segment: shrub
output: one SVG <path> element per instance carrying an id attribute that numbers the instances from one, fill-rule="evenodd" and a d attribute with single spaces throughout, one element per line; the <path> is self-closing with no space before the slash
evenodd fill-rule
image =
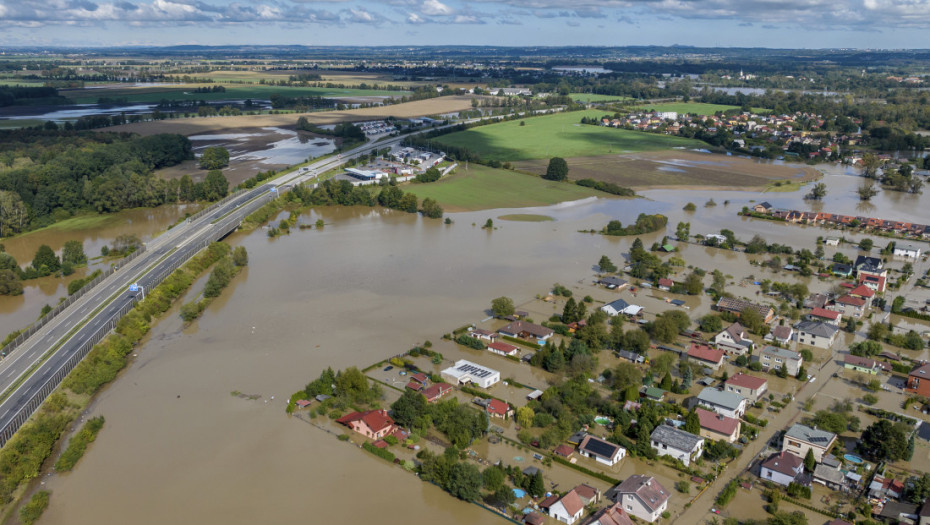
<path id="1" fill-rule="evenodd" d="M 40 490 L 32 496 L 29 502 L 20 509 L 19 513 L 21 522 L 25 525 L 30 525 L 38 520 L 49 504 L 50 492 L 45 490 Z"/>
<path id="2" fill-rule="evenodd" d="M 95 440 L 105 421 L 103 416 L 99 416 L 89 420 L 85 425 L 70 441 L 67 448 L 59 458 L 55 465 L 56 470 L 62 472 L 70 471 L 83 455 L 88 445 Z"/>
<path id="3" fill-rule="evenodd" d="M 393 462 L 396 456 L 391 452 L 387 450 L 377 448 L 372 443 L 367 442 L 363 444 L 363 448 L 368 451 L 375 455 L 380 457 L 390 462 Z"/>

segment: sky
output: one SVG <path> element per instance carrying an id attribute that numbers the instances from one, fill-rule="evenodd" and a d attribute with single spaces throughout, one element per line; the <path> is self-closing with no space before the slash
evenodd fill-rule
<path id="1" fill-rule="evenodd" d="M 327 45 L 460 45 L 535 46 L 591 45 L 596 46 L 658 45 L 687 45 L 717 47 L 819 48 L 930 48 L 930 0 L 229 0 L 0 0 L 0 46 L 77 46 L 277 44 Z"/>

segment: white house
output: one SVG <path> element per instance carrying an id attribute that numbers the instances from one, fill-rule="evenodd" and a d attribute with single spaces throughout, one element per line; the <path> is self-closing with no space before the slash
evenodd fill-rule
<path id="1" fill-rule="evenodd" d="M 796 341 L 801 344 L 805 344 L 819 348 L 830 349 L 834 344 L 839 328 L 832 324 L 818 321 L 806 321 L 799 323 L 796 327 Z"/>
<path id="2" fill-rule="evenodd" d="M 460 385 L 465 384 L 472 383 L 483 388 L 487 388 L 500 381 L 500 372 L 466 360 L 459 360 L 453 366 L 441 371 L 441 376 L 451 383 Z"/>
<path id="3" fill-rule="evenodd" d="M 623 312 L 626 308 L 630 306 L 629 303 L 622 299 L 618 299 L 601 307 L 600 310 L 606 313 L 607 315 L 612 317 L 618 315 Z"/>
<path id="4" fill-rule="evenodd" d="M 660 424 L 653 431 L 650 439 L 652 448 L 656 450 L 659 456 L 663 456 L 667 455 L 677 459 L 681 460 L 684 465 L 689 465 L 692 460 L 699 458 L 703 450 L 704 439 L 695 435 L 668 425 Z"/>
<path id="5" fill-rule="evenodd" d="M 907 245 L 896 245 L 893 252 L 893 256 L 900 257 L 913 258 L 915 259 L 920 257 L 921 253 L 921 249 L 915 246 L 909 244 Z"/>
<path id="6" fill-rule="evenodd" d="M 755 403 L 767 392 L 767 381 L 766 379 L 753 376 L 740 372 L 727 379 L 724 384 L 726 390 L 740 395 Z"/>
<path id="7" fill-rule="evenodd" d="M 584 506 L 579 495 L 573 489 L 564 495 L 549 507 L 548 515 L 562 523 L 571 524 L 575 523 L 584 514 Z"/>
<path id="8" fill-rule="evenodd" d="M 797 352 L 772 346 L 767 346 L 757 355 L 753 355 L 751 360 L 760 362 L 765 370 L 775 370 L 784 366 L 789 375 L 796 376 L 803 363 L 803 357 Z"/>
<path id="9" fill-rule="evenodd" d="M 723 391 L 713 387 L 706 387 L 697 396 L 697 404 L 719 414 L 732 418 L 740 419 L 745 413 L 747 402 L 745 397 L 732 391 Z"/>
<path id="10" fill-rule="evenodd" d="M 600 463 L 611 466 L 623 459 L 627 453 L 626 449 L 620 446 L 606 441 L 592 435 L 587 435 L 579 444 L 578 450 L 581 455 L 594 459 Z"/>
<path id="11" fill-rule="evenodd" d="M 655 522 L 668 507 L 669 492 L 652 476 L 632 475 L 617 487 L 615 493 L 615 501 L 621 504 L 624 511 L 647 522 Z"/>
<path id="12" fill-rule="evenodd" d="M 495 341 L 488 344 L 487 350 L 492 353 L 495 353 L 499 355 L 519 357 L 519 348 L 513 345 L 505 343 Z"/>
<path id="13" fill-rule="evenodd" d="M 735 322 L 714 337 L 714 342 L 719 348 L 736 355 L 742 355 L 754 349 L 754 343 L 746 337 L 746 330 L 740 323 Z"/>
<path id="14" fill-rule="evenodd" d="M 734 442 L 739 438 L 741 425 L 739 420 L 718 414 L 698 407 L 695 411 L 699 418 L 700 424 L 700 436 L 707 439 L 714 441 L 722 439 L 730 443 Z"/>
<path id="15" fill-rule="evenodd" d="M 804 464 L 803 459 L 792 454 L 783 451 L 779 453 L 774 454 L 761 464 L 760 473 L 762 479 L 786 486 L 795 481 L 804 469 Z"/>
<path id="16" fill-rule="evenodd" d="M 782 451 L 790 453 L 800 458 L 805 458 L 808 450 L 812 450 L 815 458 L 818 463 L 822 461 L 823 457 L 830 448 L 836 442 L 837 438 L 836 434 L 827 431 L 811 428 L 801 424 L 795 424 L 787 430 L 783 440 L 783 444 Z"/>

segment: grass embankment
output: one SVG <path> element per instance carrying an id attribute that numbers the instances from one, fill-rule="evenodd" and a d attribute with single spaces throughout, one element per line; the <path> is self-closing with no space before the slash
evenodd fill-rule
<path id="1" fill-rule="evenodd" d="M 510 214 L 499 216 L 498 219 L 507 221 L 522 222 L 541 222 L 554 221 L 556 220 L 552 217 L 544 215 L 530 214 Z"/>
<path id="2" fill-rule="evenodd" d="M 589 93 L 573 93 L 569 95 L 573 100 L 586 103 L 595 102 L 610 102 L 631 101 L 635 99 L 626 96 L 604 95 Z"/>
<path id="3" fill-rule="evenodd" d="M 434 199 L 448 211 L 469 211 L 489 209 L 543 206 L 595 196 L 607 196 L 603 192 L 569 183 L 549 181 L 534 176 L 507 170 L 490 168 L 482 165 L 472 164 L 467 171 L 460 164 L 456 172 L 436 182 L 427 184 L 412 184 L 405 187 L 405 191 L 416 194 L 419 199 L 430 198 Z"/>
<path id="4" fill-rule="evenodd" d="M 72 437 L 67 448 L 58 459 L 55 464 L 56 471 L 61 472 L 66 472 L 71 470 L 82 457 L 90 443 L 94 441 L 97 435 L 104 425 L 105 420 L 103 416 L 99 416 L 89 420 L 79 432 Z"/>
<path id="5" fill-rule="evenodd" d="M 193 91 L 198 87 L 211 87 L 215 84 L 190 84 L 181 86 L 135 87 L 125 87 L 103 88 L 65 92 L 66 96 L 78 103 L 95 103 L 102 97 L 125 99 L 129 102 L 137 103 L 155 103 L 165 100 L 179 101 L 192 100 L 217 101 L 235 99 L 268 100 L 275 94 L 288 98 L 307 97 L 321 97 L 332 98 L 385 96 L 398 97 L 409 94 L 409 92 L 350 88 L 294 87 L 251 84 L 235 85 L 222 85 L 227 89 L 223 92 L 197 93 Z"/>
<path id="6" fill-rule="evenodd" d="M 706 144 L 700 141 L 671 136 L 580 124 L 581 117 L 602 118 L 604 111 L 590 110 L 542 116 L 487 125 L 438 137 L 433 142 L 466 148 L 478 154 L 484 159 L 493 159 L 503 161 L 515 161 L 561 157 L 575 157 L 662 150 L 674 147 L 704 148 Z"/>
<path id="7" fill-rule="evenodd" d="M 20 520 L 23 525 L 30 525 L 36 522 L 41 516 L 49 505 L 50 495 L 50 491 L 41 490 L 34 494 L 30 501 L 19 510 Z"/>
<path id="8" fill-rule="evenodd" d="M 148 331 L 153 318 L 167 311 L 175 299 L 190 287 L 197 277 L 211 265 L 229 252 L 229 246 L 222 243 L 214 243 L 169 276 L 159 285 L 146 295 L 146 300 L 140 303 L 117 323 L 115 332 L 96 345 L 65 379 L 62 384 L 43 404 L 37 412 L 0 450 L 0 505 L 5 505 L 13 501 L 25 482 L 37 476 L 42 464 L 50 455 L 61 435 L 87 405 L 92 395 L 114 378 L 127 362 L 126 357 Z"/>
<path id="9" fill-rule="evenodd" d="M 676 112 L 680 114 L 713 115 L 719 112 L 724 112 L 730 110 L 739 110 L 740 106 L 693 102 L 675 102 L 671 103 L 648 104 L 637 106 L 637 109 L 664 112 Z M 751 108 L 751 112 L 759 114 L 771 112 L 764 108 Z"/>
<path id="10" fill-rule="evenodd" d="M 801 181 L 783 180 L 776 181 L 773 181 L 766 185 L 763 192 L 794 192 L 799 190 L 804 186 L 805 182 Z"/>

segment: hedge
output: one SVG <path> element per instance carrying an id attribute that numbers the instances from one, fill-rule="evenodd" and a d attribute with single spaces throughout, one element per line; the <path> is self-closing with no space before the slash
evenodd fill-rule
<path id="1" fill-rule="evenodd" d="M 502 335 L 502 339 L 522 345 L 526 347 L 536 350 L 542 349 L 541 345 L 533 343 L 517 338 L 509 336 Z"/>
<path id="2" fill-rule="evenodd" d="M 579 471 L 585 474 L 614 485 L 621 483 L 620 479 L 613 478 L 605 474 L 593 471 L 584 467 L 570 462 L 561 457 L 552 455 L 554 456 L 548 456 L 554 461 L 561 464 Z"/>
<path id="3" fill-rule="evenodd" d="M 379 449 L 369 442 L 365 442 L 362 447 L 373 454 L 382 458 L 390 462 L 393 462 L 396 456 L 391 452 L 385 449 Z"/>
<path id="4" fill-rule="evenodd" d="M 735 496 L 737 492 L 739 485 L 738 480 L 731 480 L 721 492 L 716 499 L 716 504 L 721 507 L 726 506 Z"/>
<path id="5" fill-rule="evenodd" d="M 791 503 L 795 505 L 818 513 L 831 518 L 835 518 L 839 515 L 827 511 L 799 501 L 785 495 L 782 495 L 782 500 Z"/>
<path id="6" fill-rule="evenodd" d="M 102 428 L 105 421 L 103 416 L 98 416 L 87 421 L 83 428 L 71 439 L 66 449 L 55 464 L 55 469 L 61 472 L 70 471 L 81 458 L 89 444 L 95 440 L 97 435 Z"/>

